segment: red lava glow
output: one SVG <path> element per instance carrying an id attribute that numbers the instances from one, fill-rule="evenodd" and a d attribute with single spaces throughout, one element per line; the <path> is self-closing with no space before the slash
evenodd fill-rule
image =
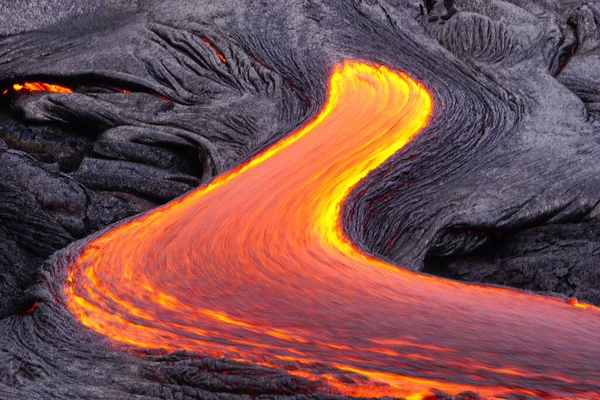
<path id="1" fill-rule="evenodd" d="M 563 300 L 506 289 L 459 283 L 407 271 L 365 254 L 343 234 L 340 207 L 350 190 L 369 173 L 405 145 L 427 124 L 433 105 L 427 89 L 402 72 L 348 60 L 333 69 L 327 104 L 314 120 L 253 159 L 203 187 L 152 212 L 125 223 L 90 241 L 70 266 L 64 291 L 69 309 L 86 326 L 123 344 L 171 351 L 186 349 L 203 354 L 287 369 L 289 373 L 316 380 L 323 392 L 362 396 L 400 396 L 413 400 L 427 398 L 438 389 L 452 395 L 468 389 L 490 398 L 513 392 L 557 399 L 600 399 L 600 311 L 593 306 L 585 310 Z"/>
<path id="2" fill-rule="evenodd" d="M 22 91 L 31 93 L 32 92 L 40 91 L 56 93 L 73 93 L 73 90 L 69 88 L 53 84 L 42 82 L 26 82 L 22 84 L 13 84 L 12 88 L 15 92 Z M 164 96 L 154 92 L 150 91 L 147 93 L 167 102 L 171 102 L 172 100 Z M 133 92 L 129 90 L 122 89 L 115 87 L 111 87 L 111 89 L 121 92 L 125 94 L 132 94 Z M 7 88 L 6 90 L 2 91 L 2 95 L 6 95 L 10 92 Z M 218 53 L 221 58 L 223 56 L 219 53 Z"/>
<path id="3" fill-rule="evenodd" d="M 69 88 L 53 84 L 42 82 L 26 82 L 22 84 L 13 84 L 13 91 L 26 91 L 31 92 L 38 91 L 42 91 L 58 93 L 73 93 L 73 91 Z M 6 90 L 3 94 L 7 94 Z"/>
<path id="4" fill-rule="evenodd" d="M 37 307 L 38 306 L 38 302 L 37 301 L 32 304 L 32 305 L 29 309 L 24 312 L 26 313 L 30 313 L 34 311 Z"/>
<path id="5" fill-rule="evenodd" d="M 227 62 L 225 57 L 218 49 L 215 45 L 206 38 L 202 38 L 202 41 L 214 51 L 217 55 L 221 61 L 222 63 L 226 64 Z"/>

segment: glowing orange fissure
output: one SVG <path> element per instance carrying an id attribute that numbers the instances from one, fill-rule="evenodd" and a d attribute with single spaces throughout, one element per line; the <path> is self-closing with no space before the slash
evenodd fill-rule
<path id="1" fill-rule="evenodd" d="M 289 369 L 290 373 L 318 380 L 322 391 L 361 396 L 402 396 L 414 400 L 428 396 L 436 389 L 453 394 L 469 389 L 490 397 L 511 392 L 563 399 L 600 398 L 600 313 L 597 308 L 582 309 L 560 300 L 510 290 L 459 283 L 413 273 L 364 254 L 344 236 L 339 208 L 351 189 L 369 173 L 406 144 L 427 124 L 433 105 L 427 89 L 404 74 L 384 67 L 348 61 L 335 67 L 331 77 L 328 103 L 314 120 L 248 162 L 190 194 L 113 229 L 89 242 L 69 268 L 64 291 L 69 308 L 84 325 L 123 344 L 170 350 L 185 349 L 208 355 Z"/>
<path id="2" fill-rule="evenodd" d="M 15 91 L 29 91 L 27 92 L 43 91 L 57 93 L 71 93 L 74 91 L 68 88 L 58 85 L 41 82 L 26 82 L 22 84 L 14 84 L 12 88 Z M 7 95 L 8 91 L 6 90 L 2 93 Z"/>
<path id="3" fill-rule="evenodd" d="M 203 36 L 202 40 L 205 44 L 213 50 L 221 61 L 222 63 L 227 64 L 227 61 L 225 57 L 219 50 L 211 41 L 204 37 Z"/>
<path id="4" fill-rule="evenodd" d="M 13 84 L 12 89 L 16 92 L 22 91 L 30 93 L 40 91 L 46 92 L 66 94 L 75 92 L 70 88 L 54 84 L 51 84 L 43 82 L 26 82 L 22 84 Z M 171 102 L 172 100 L 160 94 L 156 93 L 152 91 L 148 91 L 147 93 L 154 96 L 159 98 L 164 101 Z M 117 88 L 112 86 L 111 89 L 121 92 L 125 94 L 131 94 L 133 91 Z M 9 93 L 9 89 L 7 89 L 1 92 L 4 96 Z"/>

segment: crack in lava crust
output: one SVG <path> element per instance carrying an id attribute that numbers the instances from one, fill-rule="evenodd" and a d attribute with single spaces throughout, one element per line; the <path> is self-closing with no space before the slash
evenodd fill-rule
<path id="1" fill-rule="evenodd" d="M 510 290 L 452 282 L 406 271 L 365 254 L 346 238 L 341 227 L 340 206 L 351 189 L 371 171 L 405 145 L 428 122 L 433 103 L 427 90 L 408 76 L 385 67 L 347 61 L 333 69 L 327 105 L 313 121 L 252 160 L 195 192 L 113 229 L 88 243 L 70 269 L 64 290 L 69 308 L 84 325 L 119 342 L 147 348 L 180 349 L 279 367 L 294 365 L 293 373 L 321 381 L 323 391 L 350 395 L 427 397 L 435 388 L 452 394 L 471 389 L 487 397 L 509 392 L 540 395 L 549 398 L 600 398 L 600 314 L 597 309 L 580 309 L 558 299 Z"/>

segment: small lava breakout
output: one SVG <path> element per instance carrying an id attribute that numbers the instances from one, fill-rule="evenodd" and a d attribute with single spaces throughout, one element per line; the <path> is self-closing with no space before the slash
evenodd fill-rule
<path id="1" fill-rule="evenodd" d="M 72 93 L 73 91 L 69 88 L 54 84 L 51 84 L 43 82 L 26 82 L 22 84 L 13 84 L 13 91 L 29 91 L 27 92 L 43 91 L 55 93 Z"/>
<path id="2" fill-rule="evenodd" d="M 289 373 L 317 380 L 323 392 L 360 396 L 399 396 L 421 400 L 439 390 L 453 395 L 468 389 L 489 397 L 512 393 L 559 399 L 600 398 L 600 354 L 596 344 L 600 338 L 600 313 L 597 308 L 581 309 L 566 301 L 504 289 L 458 283 L 410 272 L 367 255 L 346 238 L 340 217 L 344 199 L 356 184 L 412 139 L 426 124 L 434 106 L 427 90 L 407 75 L 382 67 L 348 60 L 333 69 L 327 104 L 314 120 L 248 162 L 203 187 L 148 214 L 125 223 L 88 242 L 70 269 L 64 291 L 70 309 L 83 324 L 123 344 L 174 351 L 183 350 L 287 369 Z"/>

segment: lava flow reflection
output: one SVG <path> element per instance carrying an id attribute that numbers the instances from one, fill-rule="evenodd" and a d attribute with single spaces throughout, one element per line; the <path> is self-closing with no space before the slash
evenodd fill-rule
<path id="1" fill-rule="evenodd" d="M 122 225 L 89 242 L 69 270 L 65 293 L 70 309 L 83 324 L 119 342 L 137 346 L 171 350 L 186 349 L 205 354 L 287 368 L 293 373 L 319 380 L 324 391 L 353 395 L 375 396 L 390 395 L 420 399 L 438 389 L 452 394 L 471 389 L 487 397 L 509 392 L 536 394 L 548 398 L 600 398 L 600 314 L 597 309 L 581 309 L 561 300 L 502 289 L 458 283 L 415 274 L 366 255 L 346 239 L 341 228 L 340 205 L 353 186 L 404 145 L 427 124 L 433 103 L 426 89 L 406 75 L 386 68 L 348 61 L 333 70 L 328 103 L 312 122 L 244 165 L 184 197 Z"/>

